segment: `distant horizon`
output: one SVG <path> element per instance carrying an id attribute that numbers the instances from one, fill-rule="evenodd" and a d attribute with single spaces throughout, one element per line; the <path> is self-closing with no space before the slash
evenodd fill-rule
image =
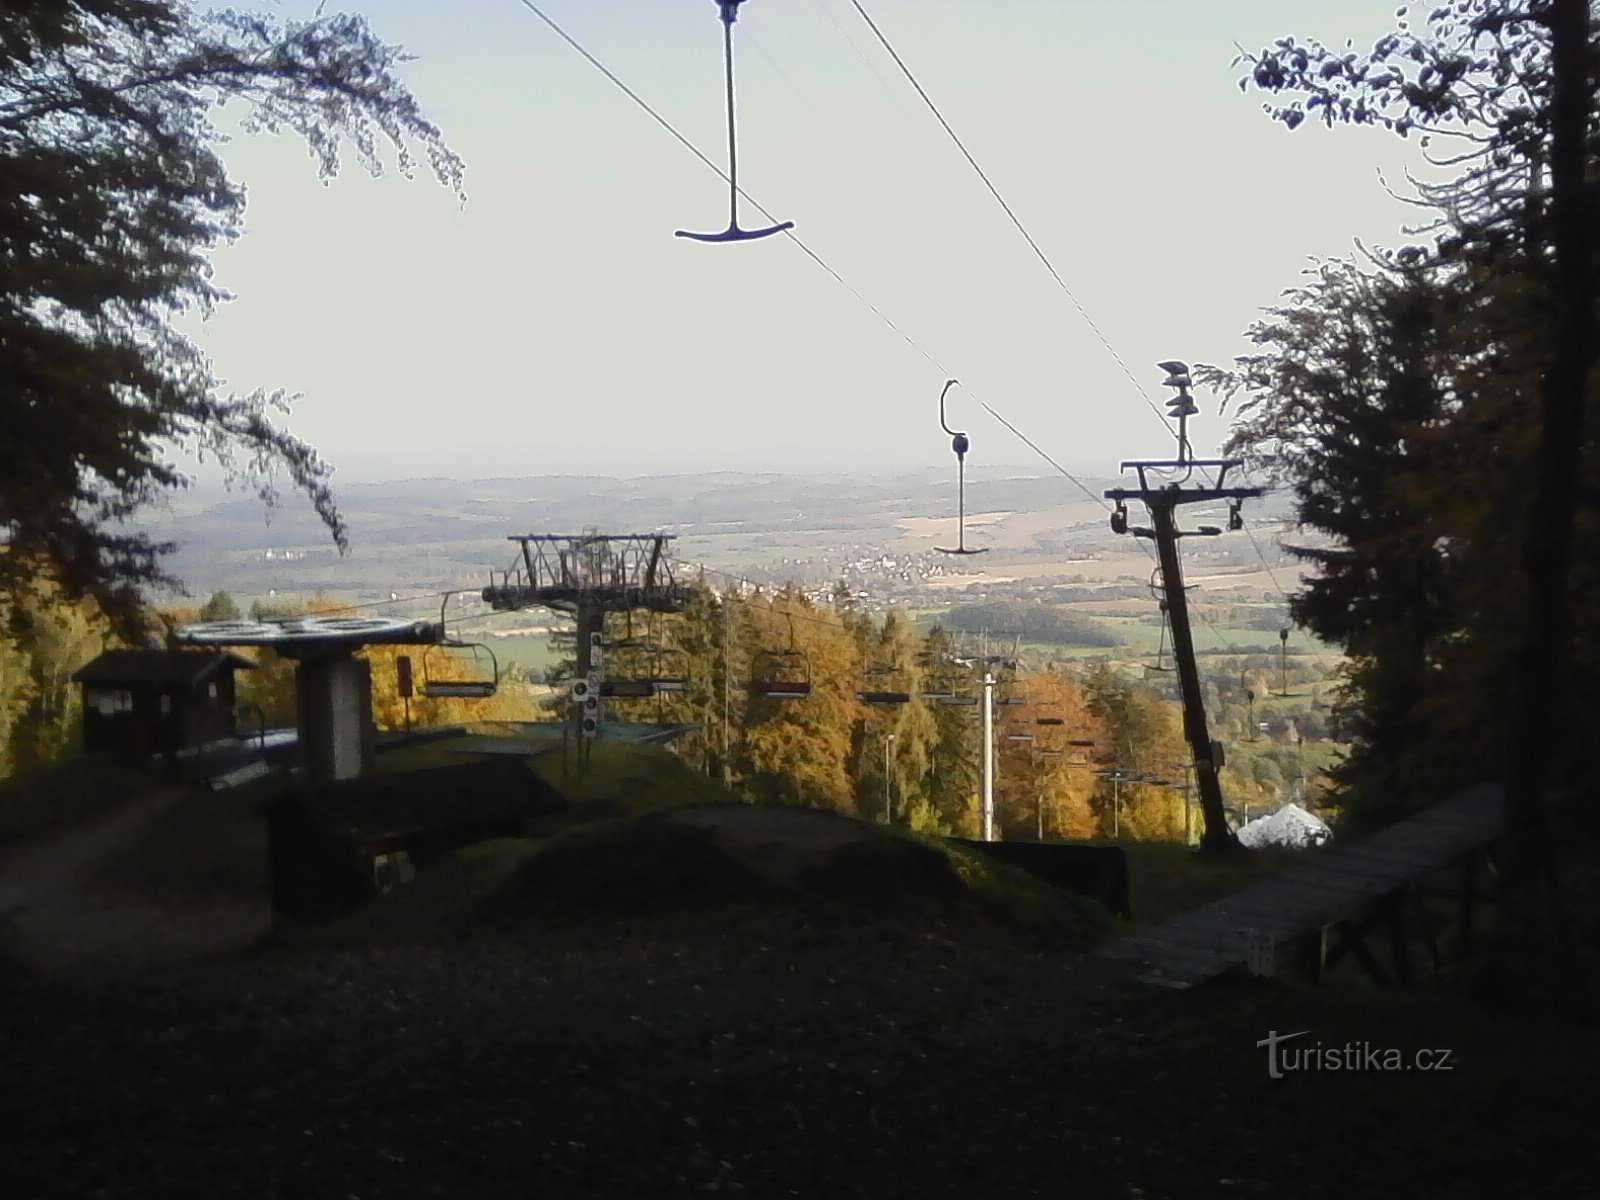
<path id="1" fill-rule="evenodd" d="M 342 478 L 336 464 L 330 483 L 336 493 L 342 488 L 377 486 L 436 481 L 466 484 L 531 479 L 574 480 L 591 479 L 621 482 L 728 477 L 769 478 L 837 478 L 854 480 L 885 479 L 903 476 L 939 476 L 955 474 L 954 463 L 882 468 L 770 469 L 721 468 L 701 470 L 620 472 L 580 471 L 530 471 L 526 473 L 499 472 L 477 475 L 442 473 L 416 473 Z M 1060 472 L 1049 466 L 1020 463 L 967 464 L 967 478 L 1022 479 L 1061 477 Z M 196 474 L 185 487 L 190 495 L 208 492 L 247 495 L 253 494 L 236 485 L 231 488 L 218 476 L 209 471 Z M 1114 466 L 1066 466 L 1072 474 L 1081 478 L 1109 479 L 1121 474 Z"/>
<path id="2" fill-rule="evenodd" d="M 376 33 L 415 54 L 404 74 L 466 164 L 467 203 L 436 183 L 350 168 L 331 186 L 315 175 L 298 140 L 239 131 L 221 149 L 231 179 L 248 191 L 247 232 L 211 255 L 216 283 L 236 298 L 182 322 L 229 392 L 291 392 L 287 429 L 322 452 L 345 489 L 411 480 L 546 477 L 544 469 L 625 480 L 754 467 L 776 476 L 953 468 L 939 400 L 954 377 L 945 416 L 972 438 L 968 467 L 981 477 L 991 460 L 1038 462 L 1019 433 L 1076 474 L 1113 477 L 1120 459 L 1159 456 L 1174 448 L 1160 408 L 1166 359 L 1227 364 L 1255 350 L 1247 330 L 1319 261 L 1404 242 L 1417 212 L 1383 182 L 1431 177 L 1420 144 L 1375 131 L 1287 130 L 1263 114 L 1261 94 L 1240 91 L 1240 48 L 1269 46 L 1285 33 L 1360 44 L 1389 32 L 1393 8 L 1346 0 L 1027 4 L 878 0 L 869 7 L 894 56 L 845 0 L 751 5 L 738 24 L 741 183 L 794 226 L 793 236 L 711 247 L 672 236 L 720 217 L 728 195 L 718 167 L 727 135 L 721 37 L 712 4 L 557 0 L 541 5 L 593 61 L 519 4 L 388 0 L 371 12 Z M 1228 435 L 1213 394 L 1197 395 L 1206 415 L 1190 429 L 1203 452 Z M 945 118 L 1006 203 L 998 204 L 938 123 Z M 688 142 L 684 145 L 617 89 L 620 79 Z M 280 0 L 284 19 L 312 19 L 318 0 Z M 929 112 L 894 60 L 900 57 L 942 115 Z"/>

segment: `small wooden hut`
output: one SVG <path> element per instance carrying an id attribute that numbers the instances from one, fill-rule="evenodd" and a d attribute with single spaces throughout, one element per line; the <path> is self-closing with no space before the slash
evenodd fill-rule
<path id="1" fill-rule="evenodd" d="M 237 735 L 235 671 L 255 668 L 255 664 L 236 654 L 221 651 L 120 649 L 105 651 L 71 676 L 82 687 L 83 747 L 86 754 L 111 756 L 142 761 L 156 754 L 168 753 Z"/>

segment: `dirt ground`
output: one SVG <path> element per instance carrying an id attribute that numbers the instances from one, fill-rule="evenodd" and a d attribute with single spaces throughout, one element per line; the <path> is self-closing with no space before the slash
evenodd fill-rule
<path id="1" fill-rule="evenodd" d="M 1181 994 L 1130 985 L 1098 960 L 1071 958 L 978 923 L 904 922 L 769 906 L 672 916 L 638 911 L 512 937 L 374 949 L 298 947 L 282 940 L 197 960 L 15 975 L 3 981 L 0 1186 L 7 1197 L 621 1197 L 699 1195 L 838 1197 L 1493 1197 L 1585 1194 L 1600 1163 L 1592 1136 L 1594 1033 L 1505 1020 L 1438 994 L 1337 993 L 1244 984 Z M 12 926 L 36 952 L 94 908 L 44 901 L 42 884 L 72 878 L 113 835 L 103 831 L 37 856 L 7 876 Z M 1318 1070 L 1274 1079 L 1260 1041 L 1276 1030 L 1334 1048 L 1357 1042 L 1450 1052 L 1449 1071 Z M 725 830 L 747 850 L 772 830 Z M 821 850 L 816 843 L 786 848 L 790 866 Z M 17 910 L 18 888 L 32 879 L 34 902 Z"/>
<path id="2" fill-rule="evenodd" d="M 141 798 L 89 825 L 8 853 L 0 863 L 0 956 L 17 968 L 48 975 L 84 975 L 121 974 L 242 949 L 264 936 L 272 925 L 269 897 L 181 905 L 104 884 L 98 868 L 162 816 L 176 800 L 175 792 Z"/>

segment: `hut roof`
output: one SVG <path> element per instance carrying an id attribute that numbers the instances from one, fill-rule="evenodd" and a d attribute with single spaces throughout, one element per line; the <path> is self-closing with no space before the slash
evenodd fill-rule
<path id="1" fill-rule="evenodd" d="M 198 684 L 225 670 L 255 669 L 256 664 L 232 652 L 187 650 L 113 649 L 104 652 L 71 675 L 74 682 L 111 686 L 147 683 L 165 683 Z"/>

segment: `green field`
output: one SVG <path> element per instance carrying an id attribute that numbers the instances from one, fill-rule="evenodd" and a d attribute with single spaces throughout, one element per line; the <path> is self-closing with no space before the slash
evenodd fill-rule
<path id="1" fill-rule="evenodd" d="M 518 634 L 502 637 L 486 636 L 480 631 L 462 637 L 478 636 L 493 653 L 503 674 L 517 675 L 531 672 L 541 678 L 544 672 L 557 665 L 565 654 L 569 653 L 555 643 L 550 634 Z"/>

